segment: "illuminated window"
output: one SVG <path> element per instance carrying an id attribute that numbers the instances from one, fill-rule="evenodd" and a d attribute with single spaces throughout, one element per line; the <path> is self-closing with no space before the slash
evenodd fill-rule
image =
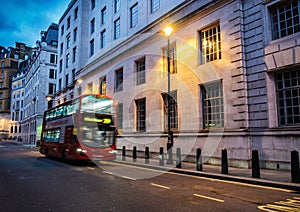
<path id="1" fill-rule="evenodd" d="M 278 107 L 279 125 L 299 125 L 300 123 L 300 70 L 298 69 L 299 70 L 295 70 L 283 72 L 276 74 L 276 81 L 277 101 Z"/>
<path id="2" fill-rule="evenodd" d="M 107 87 L 106 80 L 106 76 L 105 76 L 101 78 L 100 77 L 100 82 L 99 93 L 103 95 L 106 95 L 106 85 Z"/>
<path id="3" fill-rule="evenodd" d="M 136 108 L 136 130 L 140 132 L 145 132 L 146 130 L 146 100 L 144 97 L 143 99 L 135 100 Z"/>
<path id="4" fill-rule="evenodd" d="M 293 0 L 291 1 L 285 1 L 270 8 L 271 17 L 272 25 L 272 36 L 273 40 L 276 39 L 284 37 L 295 33 L 300 32 L 300 18 L 299 14 L 300 2 L 299 0 Z"/>
<path id="5" fill-rule="evenodd" d="M 201 45 L 200 54 L 202 55 L 201 60 L 201 64 L 204 64 L 212 61 L 221 59 L 221 42 L 220 25 L 218 24 L 219 25 L 214 25 L 201 31 L 200 34 Z"/>
<path id="6" fill-rule="evenodd" d="M 217 82 L 204 84 L 200 86 L 202 95 L 203 118 L 204 128 L 217 127 L 223 127 L 224 125 L 224 115 L 223 94 L 222 81 Z"/>

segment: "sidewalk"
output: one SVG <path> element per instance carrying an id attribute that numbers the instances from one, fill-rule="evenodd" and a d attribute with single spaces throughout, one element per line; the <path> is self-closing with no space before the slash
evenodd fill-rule
<path id="1" fill-rule="evenodd" d="M 137 158 L 136 162 L 134 162 L 131 156 L 127 156 L 125 162 L 119 154 L 114 162 L 118 163 L 137 166 L 146 168 L 150 168 L 167 171 L 190 175 L 205 177 L 209 178 L 232 181 L 257 185 L 274 187 L 292 190 L 296 191 L 300 191 L 300 183 L 292 183 L 291 178 L 291 171 L 272 170 L 264 169 L 260 169 L 260 178 L 252 178 L 252 169 L 228 167 L 228 174 L 221 174 L 221 166 L 204 164 L 202 166 L 202 171 L 196 171 L 196 163 L 186 162 L 182 162 L 182 168 L 176 168 L 176 163 L 177 162 L 173 161 L 173 165 L 166 165 L 166 158 L 164 161 L 164 166 L 159 166 L 159 160 L 155 159 L 150 159 L 149 164 L 145 164 L 145 158 Z"/>

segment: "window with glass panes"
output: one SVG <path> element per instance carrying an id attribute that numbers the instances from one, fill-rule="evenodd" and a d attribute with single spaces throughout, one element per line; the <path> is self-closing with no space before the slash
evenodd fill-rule
<path id="1" fill-rule="evenodd" d="M 56 73 L 55 69 L 50 69 L 49 72 L 49 78 L 52 79 L 56 79 Z"/>
<path id="2" fill-rule="evenodd" d="M 119 18 L 115 21 L 114 22 L 114 39 L 118 39 L 120 36 L 120 18 Z"/>
<path id="3" fill-rule="evenodd" d="M 93 18 L 90 22 L 90 34 L 94 33 L 95 29 L 95 18 Z"/>
<path id="4" fill-rule="evenodd" d="M 76 49 L 77 51 L 76 45 L 73 49 L 73 51 L 72 62 L 75 62 L 76 60 Z"/>
<path id="5" fill-rule="evenodd" d="M 177 130 L 178 128 L 178 112 L 177 97 L 177 93 L 176 91 L 172 91 L 170 94 L 170 126 L 171 130 Z M 167 93 L 163 93 L 162 95 L 164 103 L 164 116 L 165 130 L 169 129 L 168 128 L 168 95 Z"/>
<path id="6" fill-rule="evenodd" d="M 104 48 L 106 44 L 106 30 L 105 29 L 101 32 L 100 37 L 100 48 Z"/>
<path id="7" fill-rule="evenodd" d="M 151 13 L 155 12 L 156 11 L 160 8 L 160 0 L 151 0 Z"/>
<path id="8" fill-rule="evenodd" d="M 139 85 L 145 83 L 146 79 L 144 78 L 146 78 L 145 73 L 146 68 L 145 65 L 145 58 L 143 58 L 141 59 L 136 61 L 136 73 L 137 71 L 136 80 L 136 84 Z"/>
<path id="9" fill-rule="evenodd" d="M 115 90 L 116 92 L 124 90 L 123 89 L 123 68 L 120 69 L 115 71 Z"/>
<path id="10" fill-rule="evenodd" d="M 212 83 L 204 84 L 200 86 L 202 95 L 202 100 L 203 118 L 204 128 L 217 127 L 223 127 L 224 125 L 224 115 L 223 94 L 223 90 L 222 81 Z"/>
<path id="11" fill-rule="evenodd" d="M 101 11 L 101 24 L 105 24 L 106 22 L 106 15 L 107 11 L 106 13 L 106 7 L 104 7 Z"/>
<path id="12" fill-rule="evenodd" d="M 135 5 L 130 8 L 130 26 L 131 28 L 136 26 L 138 22 L 138 4 L 136 3 Z"/>
<path id="13" fill-rule="evenodd" d="M 100 81 L 99 93 L 103 95 L 106 95 L 106 85 L 107 87 L 106 80 L 106 76 L 105 76 L 101 78 L 100 78 L 99 82 Z"/>
<path id="14" fill-rule="evenodd" d="M 114 0 L 114 12 L 116 13 L 120 11 L 120 0 Z"/>
<path id="15" fill-rule="evenodd" d="M 277 101 L 278 113 L 279 125 L 299 125 L 300 123 L 300 69 L 296 70 L 294 70 L 283 72 L 278 73 L 275 75 L 276 83 Z"/>
<path id="16" fill-rule="evenodd" d="M 282 3 L 278 4 L 275 5 L 270 8 L 271 19 L 272 25 L 272 36 L 273 40 L 276 39 L 284 37 L 295 33 L 300 32 L 300 18 L 299 14 L 300 2 L 299 0 L 293 0 L 289 1 L 283 1 Z"/>
<path id="17" fill-rule="evenodd" d="M 219 24 L 215 25 L 214 25 L 202 30 L 200 33 L 201 45 L 201 49 L 200 55 L 202 55 L 201 60 L 201 64 L 204 64 L 212 61 L 221 59 L 221 40 L 220 25 Z"/>
<path id="18" fill-rule="evenodd" d="M 94 40 L 93 38 L 90 42 L 90 56 L 93 56 L 94 54 Z"/>
<path id="19" fill-rule="evenodd" d="M 145 98 L 141 99 L 135 100 L 136 108 L 136 130 L 140 132 L 145 132 L 146 130 L 146 99 Z"/>

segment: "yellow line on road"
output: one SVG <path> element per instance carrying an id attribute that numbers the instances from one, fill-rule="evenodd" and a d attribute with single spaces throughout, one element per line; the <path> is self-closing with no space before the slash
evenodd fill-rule
<path id="1" fill-rule="evenodd" d="M 226 202 L 223 200 L 219 199 L 206 196 L 198 194 L 192 194 L 195 196 L 202 198 L 211 200 L 219 202 Z"/>
<path id="2" fill-rule="evenodd" d="M 188 177 L 206 180 L 214 182 L 221 182 L 225 183 L 232 184 L 249 187 L 259 188 L 263 189 L 279 191 L 283 192 L 292 193 L 296 191 L 292 190 L 273 187 L 258 185 L 246 183 L 239 182 L 226 180 L 216 179 L 205 177 L 189 175 L 178 173 L 165 171 L 152 169 L 152 168 L 139 167 L 131 165 L 115 163 L 114 162 L 102 161 L 101 161 L 101 163 L 106 164 L 112 165 L 116 165 L 133 168 L 151 171 L 158 172 L 162 173 L 175 175 Z"/>
<path id="3" fill-rule="evenodd" d="M 166 189 L 170 189 L 170 187 L 165 186 L 157 184 L 151 183 L 152 186 L 154 186 Z"/>

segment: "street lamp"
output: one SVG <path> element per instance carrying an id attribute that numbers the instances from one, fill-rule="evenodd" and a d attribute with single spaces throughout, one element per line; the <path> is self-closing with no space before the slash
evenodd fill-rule
<path id="1" fill-rule="evenodd" d="M 173 138 L 173 132 L 171 131 L 171 127 L 170 125 L 171 121 L 170 112 L 171 114 L 170 99 L 170 53 L 169 55 L 170 49 L 170 37 L 172 33 L 173 29 L 172 27 L 168 26 L 162 30 L 164 31 L 164 32 L 167 39 L 167 63 L 168 81 L 167 106 L 167 114 L 168 128 L 168 132 L 167 151 L 167 163 L 168 165 L 172 165 L 173 163 L 172 156 Z"/>
<path id="2" fill-rule="evenodd" d="M 53 102 L 53 96 L 49 95 L 48 96 L 47 94 L 46 99 L 48 102 L 48 109 L 52 108 L 53 104 L 52 106 Z"/>

